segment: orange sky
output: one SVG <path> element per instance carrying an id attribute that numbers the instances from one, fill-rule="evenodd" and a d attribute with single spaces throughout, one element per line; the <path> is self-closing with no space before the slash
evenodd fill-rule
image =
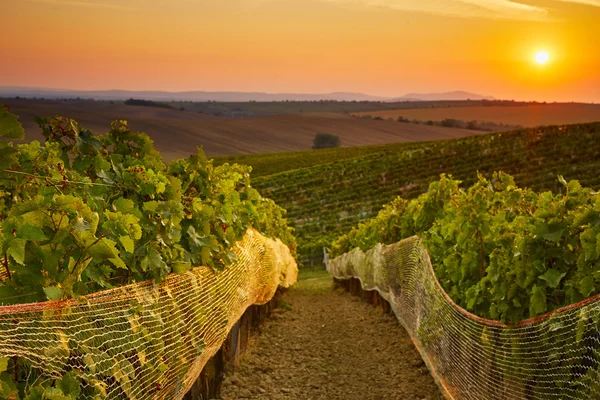
<path id="1" fill-rule="evenodd" d="M 399 96 L 409 92 L 434 92 L 462 90 L 515 100 L 600 101 L 600 0 L 211 0 L 0 0 L 0 85 L 85 89 L 246 91 L 321 93 L 337 91 L 352 91 L 384 96 Z M 550 53 L 551 61 L 543 67 L 534 63 L 534 54 L 543 49 Z"/>

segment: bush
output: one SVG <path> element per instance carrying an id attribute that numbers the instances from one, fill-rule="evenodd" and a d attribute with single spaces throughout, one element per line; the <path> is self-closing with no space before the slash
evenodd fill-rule
<path id="1" fill-rule="evenodd" d="M 313 144 L 313 149 L 319 149 L 330 148 L 341 147 L 341 141 L 339 137 L 335 135 L 324 133 L 317 133 L 314 139 Z"/>

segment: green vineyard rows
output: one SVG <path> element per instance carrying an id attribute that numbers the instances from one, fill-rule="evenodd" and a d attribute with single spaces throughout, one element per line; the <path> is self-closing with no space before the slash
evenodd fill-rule
<path id="1" fill-rule="evenodd" d="M 477 181 L 477 172 L 488 178 L 495 171 L 501 170 L 513 176 L 517 185 L 539 191 L 550 190 L 556 193 L 564 192 L 564 188 L 557 180 L 557 175 L 563 175 L 567 180 L 576 179 L 584 186 L 595 188 L 600 187 L 600 123 L 522 129 L 515 131 L 482 135 L 446 141 L 395 144 L 348 149 L 291 153 L 280 155 L 262 155 L 246 156 L 242 159 L 250 165 L 256 165 L 260 173 L 253 183 L 260 192 L 287 210 L 290 225 L 294 227 L 298 245 L 299 261 L 305 264 L 321 263 L 323 254 L 322 247 L 329 247 L 336 238 L 360 222 L 375 216 L 382 206 L 398 196 L 408 199 L 414 198 L 426 191 L 429 184 L 445 173 L 470 185 Z M 263 161 L 269 164 L 270 175 L 266 174 Z M 316 164 L 311 167 L 305 167 L 312 162 Z"/>
<path id="2" fill-rule="evenodd" d="M 378 243 L 391 244 L 416 234 L 420 236 L 429 252 L 438 280 L 456 303 L 479 316 L 506 322 L 516 322 L 543 314 L 563 306 L 576 303 L 600 291 L 600 275 L 597 270 L 600 257 L 600 195 L 589 188 L 584 188 L 576 181 L 567 182 L 561 177 L 557 180 L 563 187 L 563 194 L 548 192 L 538 193 L 530 189 L 519 189 L 511 176 L 500 172 L 494 174 L 489 180 L 480 176 L 477 182 L 469 188 L 461 187 L 460 182 L 444 176 L 430 185 L 427 192 L 410 201 L 398 198 L 384 207 L 377 216 L 360 225 L 338 239 L 332 246 L 332 256 L 338 256 L 357 247 L 366 252 Z"/>

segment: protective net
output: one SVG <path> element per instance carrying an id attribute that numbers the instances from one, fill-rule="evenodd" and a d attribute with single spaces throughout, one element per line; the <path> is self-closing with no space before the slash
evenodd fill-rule
<path id="1" fill-rule="evenodd" d="M 328 262 L 328 271 L 337 279 L 359 278 L 364 290 L 376 290 L 388 301 L 397 317 L 408 332 L 445 396 L 450 399 L 600 399 L 600 297 L 596 296 L 579 303 L 512 326 L 475 316 L 455 304 L 440 286 L 426 251 L 416 236 L 392 245 L 378 245 L 365 253 L 357 248 Z"/>
<path id="2" fill-rule="evenodd" d="M 28 385 L 33 386 L 71 374 L 79 387 L 66 389 L 76 398 L 141 399 L 181 399 L 199 375 L 205 364 L 220 348 L 230 329 L 250 305 L 267 303 L 279 286 L 288 287 L 296 281 L 298 271 L 296 263 L 287 247 L 278 240 L 267 239 L 255 231 L 249 230 L 242 241 L 234 247 L 238 261 L 216 274 L 207 268 L 200 267 L 181 275 L 172 274 L 160 284 L 149 281 L 95 293 L 82 300 L 37 303 L 0 307 L 0 359 L 17 360 L 17 368 L 27 368 Z"/>

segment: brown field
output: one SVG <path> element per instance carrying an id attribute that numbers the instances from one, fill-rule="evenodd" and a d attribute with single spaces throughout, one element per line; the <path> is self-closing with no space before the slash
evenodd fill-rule
<path id="1" fill-rule="evenodd" d="M 482 122 L 491 122 L 530 127 L 535 126 L 580 123 L 600 121 L 600 105 L 559 103 L 560 104 L 547 104 L 493 107 L 489 106 L 444 108 L 414 109 L 391 110 L 371 112 L 354 113 L 358 115 L 370 115 L 396 119 L 400 116 L 411 120 L 415 119 L 425 121 L 431 120 L 438 121 L 448 118 L 466 121 L 476 120 Z"/>
<path id="2" fill-rule="evenodd" d="M 324 113 L 266 116 L 243 119 L 231 119 L 184 111 L 148 107 L 130 106 L 105 102 L 79 101 L 24 100 L 0 99 L 0 103 L 9 105 L 12 112 L 18 115 L 25 128 L 27 140 L 42 139 L 41 131 L 32 119 L 36 116 L 62 115 L 75 119 L 85 127 L 97 133 L 106 132 L 114 119 L 128 119 L 130 128 L 148 133 L 167 160 L 195 153 L 195 146 L 202 145 L 208 156 L 290 151 L 310 149 L 316 132 L 322 132 L 339 135 L 344 147 L 398 142 L 440 140 L 473 135 L 479 133 L 467 130 L 399 123 L 394 121 L 361 120 L 340 114 Z"/>

